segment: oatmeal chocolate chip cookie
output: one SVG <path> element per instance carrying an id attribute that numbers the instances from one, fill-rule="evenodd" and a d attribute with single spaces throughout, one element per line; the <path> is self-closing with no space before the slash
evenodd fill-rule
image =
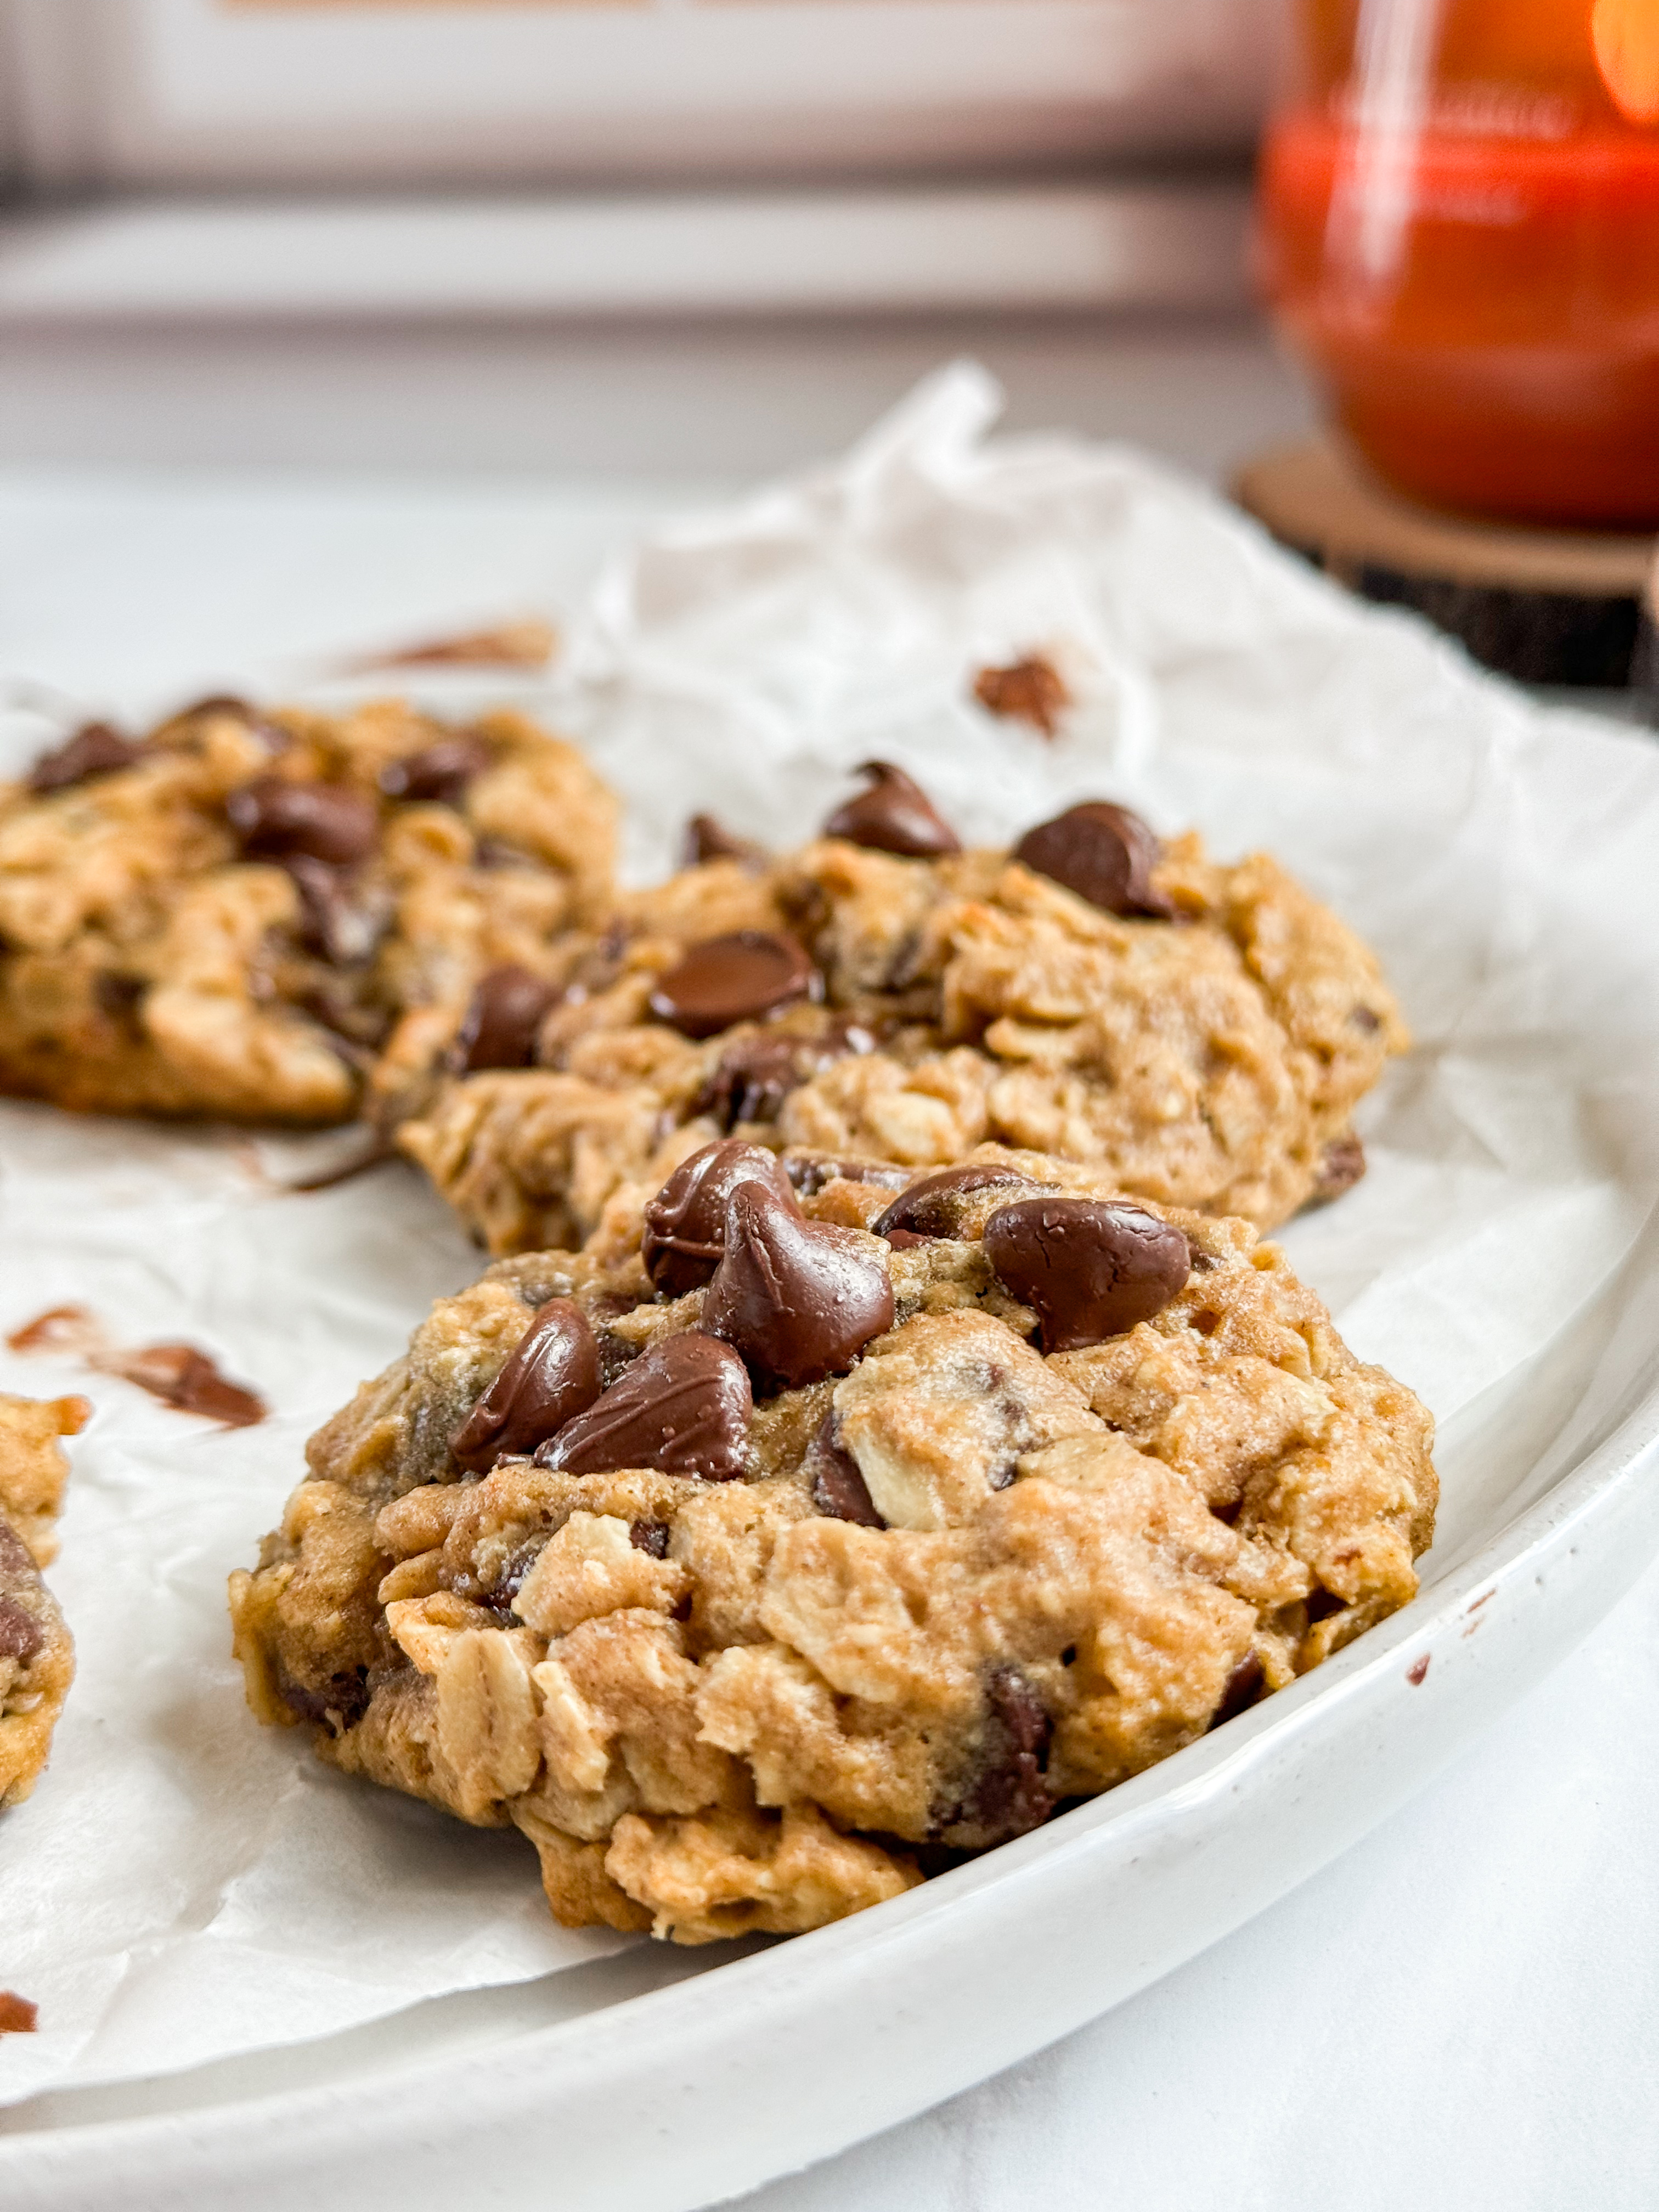
<path id="1" fill-rule="evenodd" d="M 428 1101 L 441 1053 L 452 1049 L 481 979 L 508 1010 L 464 1045 L 461 1066 L 516 1064 L 536 990 L 546 1009 L 558 936 L 609 908 L 615 804 L 578 753 L 514 713 L 491 713 L 466 730 L 448 730 L 395 702 L 330 714 L 289 709 L 266 715 L 233 698 L 212 698 L 176 716 L 140 742 L 95 724 L 41 759 L 23 783 L 0 787 L 0 1089 L 76 1109 L 323 1124 L 347 1120 L 367 1107 L 389 1123 Z"/>
<path id="2" fill-rule="evenodd" d="M 700 817 L 692 865 L 659 888 L 623 898 L 605 930 L 565 945 L 559 984 L 523 1050 L 445 1085 L 400 1139 L 483 1242 L 495 1253 L 582 1243 L 620 1183 L 661 1177 L 704 1142 L 732 1133 L 773 1149 L 799 1145 L 918 1167 L 948 1164 L 988 1141 L 1079 1161 L 1150 1200 L 1276 1224 L 1308 1200 L 1331 1199 L 1364 1172 L 1352 1109 L 1408 1037 L 1375 959 L 1352 933 L 1263 854 L 1224 867 L 1190 834 L 1164 845 L 1127 809 L 1090 800 L 1026 831 L 1011 851 L 964 852 L 921 791 L 891 764 L 872 762 L 820 840 L 768 866 Z"/>
<path id="3" fill-rule="evenodd" d="M 664 1188 L 619 1191 L 589 1249 L 509 1258 L 434 1310 L 400 1360 L 313 1438 L 308 1475 L 230 1600 L 251 1706 L 266 1723 L 308 1723 L 325 1759 L 484 1826 L 517 1826 L 535 1844 L 555 1915 L 696 1942 L 814 1926 L 903 1891 L 958 1853 L 987 1849 L 1146 1768 L 1309 1668 L 1411 1597 L 1437 1504 L 1430 1418 L 1411 1393 L 1347 1352 L 1317 1300 L 1248 1223 L 1143 1204 L 1082 1168 L 988 1147 L 964 1166 L 924 1174 L 720 1139 L 680 1166 Z"/>
<path id="4" fill-rule="evenodd" d="M 43 1402 L 0 1394 L 0 1810 L 28 1796 L 48 1758 L 52 1735 L 73 1677 L 73 1646 L 61 1614 L 41 1579 L 40 1570 L 56 1553 L 53 1527 L 69 1471 L 59 1438 L 79 1432 L 91 1411 L 86 1401 L 76 1396 Z"/>

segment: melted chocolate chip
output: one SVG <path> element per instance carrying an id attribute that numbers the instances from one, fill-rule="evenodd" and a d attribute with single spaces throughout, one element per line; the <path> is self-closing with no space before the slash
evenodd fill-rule
<path id="1" fill-rule="evenodd" d="M 259 1395 L 225 1376 L 212 1358 L 187 1343 L 161 1343 L 125 1352 L 112 1353 L 96 1363 L 121 1376 L 179 1411 L 234 1427 L 257 1425 L 266 1418 L 268 1408 Z"/>
<path id="2" fill-rule="evenodd" d="M 226 801 L 226 812 L 248 858 L 283 860 L 299 854 L 339 867 L 361 861 L 373 851 L 378 837 L 379 817 L 374 803 L 366 794 L 347 786 L 265 776 L 231 792 Z"/>
<path id="3" fill-rule="evenodd" d="M 838 1423 L 833 1413 L 827 1417 L 808 1449 L 803 1468 L 811 1483 L 813 1504 L 820 1514 L 872 1528 L 884 1528 L 889 1525 L 874 1504 L 862 1474 L 855 1460 L 838 1443 Z"/>
<path id="4" fill-rule="evenodd" d="M 988 1848 L 1031 1831 L 1047 1820 L 1055 1806 L 1043 1775 L 1054 1723 L 1030 1680 L 1016 1664 L 1004 1663 L 992 1667 L 986 1675 L 986 1715 L 973 1780 L 959 1803 L 941 1825 L 941 1838 L 948 1844 L 975 1850 Z"/>
<path id="5" fill-rule="evenodd" d="M 284 856 L 280 863 L 295 884 L 301 907 L 299 938 L 305 947 L 336 967 L 359 966 L 371 957 L 390 918 L 385 906 L 370 904 L 355 896 L 351 872 L 303 854 Z"/>
<path id="6" fill-rule="evenodd" d="M 1252 1648 L 1231 1672 L 1210 1727 L 1218 1727 L 1254 1705 L 1263 1693 L 1266 1685 L 1265 1668 L 1259 1654 Z"/>
<path id="7" fill-rule="evenodd" d="M 488 970 L 477 985 L 451 1051 L 452 1063 L 462 1073 L 523 1067 L 533 1063 L 540 1025 L 561 997 L 559 988 L 520 965 L 509 963 Z"/>
<path id="8" fill-rule="evenodd" d="M 659 1560 L 666 1559 L 671 1531 L 669 1523 L 659 1520 L 641 1518 L 631 1522 L 629 1530 L 630 1543 L 634 1547 Z"/>
<path id="9" fill-rule="evenodd" d="M 740 1182 L 760 1182 L 772 1190 L 793 1210 L 795 1203 L 787 1176 L 775 1156 L 763 1148 L 729 1139 L 706 1146 L 684 1161 L 645 1209 L 641 1257 L 656 1289 L 676 1298 L 709 1282 L 724 1253 L 727 1200 Z"/>
<path id="10" fill-rule="evenodd" d="M 594 1405 L 571 1421 L 535 1455 L 537 1463 L 581 1474 L 639 1468 L 721 1482 L 743 1475 L 752 1399 L 748 1374 L 732 1348 L 701 1333 L 684 1333 L 665 1338 L 644 1352 Z"/>
<path id="11" fill-rule="evenodd" d="M 948 1169 L 911 1184 L 876 1218 L 872 1232 L 892 1241 L 901 1233 L 910 1241 L 956 1237 L 961 1234 L 961 1200 L 973 1192 L 993 1187 L 1029 1183 L 1031 1178 L 1013 1169 L 989 1164 Z"/>
<path id="12" fill-rule="evenodd" d="M 1310 1196 L 1311 1204 L 1328 1203 L 1356 1185 L 1365 1176 L 1367 1165 L 1363 1143 L 1358 1135 L 1351 1132 L 1328 1145 L 1321 1158 L 1320 1167 Z"/>
<path id="13" fill-rule="evenodd" d="M 872 780 L 867 788 L 833 813 L 824 825 L 824 834 L 857 845 L 908 857 L 928 857 L 960 853 L 961 842 L 921 788 L 904 771 L 884 761 L 863 763 L 857 773 Z"/>
<path id="14" fill-rule="evenodd" d="M 502 1564 L 495 1583 L 489 1589 L 478 1593 L 480 1601 L 505 1619 L 511 1615 L 513 1605 L 547 1541 L 546 1534 L 538 1534 L 517 1547 Z"/>
<path id="15" fill-rule="evenodd" d="M 910 1180 L 911 1170 L 884 1163 L 797 1154 L 787 1157 L 783 1164 L 792 1186 L 802 1197 L 816 1197 L 833 1180 L 842 1179 L 901 1191 Z"/>
<path id="16" fill-rule="evenodd" d="M 1188 1243 L 1182 1232 L 1149 1213 L 1128 1204 L 1079 1199 L 1036 1198 L 1000 1208 L 985 1225 L 983 1249 L 1011 1295 L 1037 1312 L 1044 1352 L 1071 1351 L 1126 1332 L 1160 1311 L 1187 1282 L 1191 1263 Z"/>
<path id="17" fill-rule="evenodd" d="M 530 1453 L 601 1395 L 601 1370 L 598 1344 L 586 1316 L 571 1301 L 559 1297 L 539 1307 L 526 1333 L 451 1441 L 455 1461 L 472 1473 L 485 1473 L 502 1455 Z"/>
<path id="18" fill-rule="evenodd" d="M 319 1686 L 283 1680 L 278 1685 L 283 1701 L 299 1718 L 332 1728 L 336 1723 L 347 1732 L 361 1720 L 371 1700 L 372 1691 L 364 1668 L 357 1668 L 334 1674 Z"/>
<path id="19" fill-rule="evenodd" d="M 33 1614 L 14 1598 L 0 1593 L 0 1660 L 9 1660 L 26 1665 L 45 1647 L 46 1633 Z"/>
<path id="20" fill-rule="evenodd" d="M 95 722 L 83 726 L 59 746 L 36 760 L 28 777 L 28 788 L 38 795 L 48 794 L 130 767 L 141 755 L 142 747 L 107 723 Z"/>
<path id="21" fill-rule="evenodd" d="M 1152 873 L 1161 854 L 1160 842 L 1146 823 L 1128 810 L 1104 802 L 1090 801 L 1079 804 L 1028 832 L 1015 848 L 1012 858 L 1073 892 L 1101 910 L 1120 915 L 1170 919 L 1175 911 L 1170 900 L 1152 883 Z"/>
<path id="22" fill-rule="evenodd" d="M 733 860 L 750 873 L 763 872 L 769 864 L 769 856 L 763 847 L 728 830 L 714 815 L 700 812 L 688 819 L 684 842 L 683 866 L 695 866 L 721 860 Z"/>
<path id="23" fill-rule="evenodd" d="M 736 1041 L 723 1052 L 715 1068 L 691 1103 L 692 1116 L 709 1115 L 728 1132 L 739 1122 L 768 1123 L 776 1121 L 785 1099 L 800 1081 L 794 1042 L 784 1037 L 757 1036 Z"/>
<path id="24" fill-rule="evenodd" d="M 480 738 L 466 733 L 455 733 L 441 738 L 424 748 L 390 763 L 380 774 L 380 788 L 391 798 L 411 801 L 438 803 L 458 808 L 463 802 L 468 783 L 492 764 L 492 750 Z"/>
<path id="25" fill-rule="evenodd" d="M 845 1370 L 865 1345 L 893 1325 L 894 1301 L 890 1281 L 883 1262 L 867 1254 L 855 1232 L 805 1219 L 793 1202 L 760 1182 L 738 1184 L 727 1202 L 724 1254 L 705 1296 L 701 1325 L 710 1334 L 735 1346 L 760 1384 L 798 1388 Z"/>
<path id="26" fill-rule="evenodd" d="M 743 929 L 693 945 L 678 964 L 659 977 L 648 1001 L 653 1014 L 694 1040 L 710 1036 L 741 1021 L 759 1019 L 802 998 L 821 994 L 822 981 L 806 951 L 794 939 Z"/>

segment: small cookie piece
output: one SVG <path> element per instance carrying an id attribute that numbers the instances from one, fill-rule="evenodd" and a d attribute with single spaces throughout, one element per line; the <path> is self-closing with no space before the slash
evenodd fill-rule
<path id="1" fill-rule="evenodd" d="M 509 1258 L 431 1312 L 400 1360 L 312 1440 L 309 1470 L 253 1571 L 233 1577 L 230 1605 L 251 1706 L 266 1723 L 307 1723 L 325 1760 L 485 1826 L 515 1826 L 534 1844 L 555 1915 L 691 1942 L 813 1927 L 904 1891 L 953 1854 L 988 1850 L 1153 1764 L 1293 1679 L 1411 1597 L 1437 1504 L 1430 1418 L 1411 1393 L 1347 1352 L 1318 1301 L 1249 1224 L 1145 1205 L 1075 1165 L 993 1149 L 896 1190 L 890 1167 L 717 1139 L 658 1189 L 619 1192 L 588 1249 Z M 541 1390 L 551 1341 L 558 1380 L 580 1369 L 582 1404 Z"/>
<path id="2" fill-rule="evenodd" d="M 793 1146 L 920 1169 L 951 1166 L 985 1142 L 1077 1160 L 1138 1197 L 1273 1225 L 1313 1199 L 1328 1199 L 1364 1170 L 1352 1114 L 1407 1033 L 1372 954 L 1265 854 L 1228 867 L 1210 861 L 1193 834 L 1164 843 L 1128 809 L 1091 799 L 1027 830 L 1011 851 L 964 851 L 917 785 L 890 763 L 870 762 L 867 787 L 832 815 L 825 837 L 781 859 L 714 855 L 619 903 L 605 930 L 565 948 L 562 995 L 537 1027 L 536 1063 L 447 1083 L 399 1139 L 479 1237 L 495 1253 L 585 1242 L 620 1186 L 662 1181 L 680 1160 L 717 1136 L 777 1151 Z"/>
<path id="3" fill-rule="evenodd" d="M 52 1525 L 60 1505 L 69 1466 L 58 1438 L 79 1432 L 91 1410 L 82 1398 L 37 1401 L 0 1395 L 0 1811 L 27 1798 L 48 1759 L 52 1738 L 74 1674 L 73 1645 L 62 1615 L 41 1578 L 40 1568 L 57 1550 Z"/>
<path id="4" fill-rule="evenodd" d="M 325 1125 L 370 1110 L 386 1127 L 426 1103 L 481 977 L 526 970 L 549 1003 L 561 935 L 601 916 L 611 900 L 615 803 L 575 750 L 505 710 L 454 732 L 394 701 L 331 714 L 216 698 L 200 702 L 137 741 L 100 725 L 78 732 L 0 794 L 0 1089 L 83 1110 Z M 533 1050 L 533 1024 L 520 1018 L 520 1062 Z M 499 1052 L 460 1065 L 506 1065 Z"/>

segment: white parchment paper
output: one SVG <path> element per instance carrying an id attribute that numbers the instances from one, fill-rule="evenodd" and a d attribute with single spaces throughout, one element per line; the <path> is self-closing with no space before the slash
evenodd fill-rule
<path id="1" fill-rule="evenodd" d="M 710 519 L 669 526 L 603 576 L 544 705 L 583 738 L 629 804 L 629 872 L 643 878 L 672 866 L 684 816 L 702 806 L 775 843 L 808 835 L 872 752 L 909 767 L 969 839 L 998 843 L 1079 796 L 1124 799 L 1166 830 L 1195 823 L 1224 857 L 1266 844 L 1382 951 L 1419 1041 L 1362 1111 L 1372 1171 L 1340 1205 L 1292 1224 L 1285 1240 L 1358 1349 L 1413 1384 L 1445 1424 L 1524 1370 L 1625 1261 L 1659 1188 L 1659 757 L 1650 740 L 1534 707 L 1407 618 L 1357 607 L 1201 490 L 1138 454 L 1052 440 L 987 443 L 999 397 L 981 372 L 960 366 L 927 384 L 841 464 Z M 0 2039 L 0 2102 L 47 2087 L 156 2073 L 340 2029 L 436 1993 L 531 1978 L 602 1955 L 617 1939 L 558 1930 L 546 1917 L 529 1848 L 326 1772 L 296 1736 L 256 1728 L 229 1661 L 223 1583 L 280 1512 L 308 1431 L 396 1352 L 431 1299 L 469 1279 L 477 1259 L 413 1172 L 392 1165 L 329 1193 L 283 1192 L 281 1148 L 233 1134 L 85 1121 L 15 1104 L 0 1109 L 0 1331 L 58 1303 L 87 1304 L 124 1342 L 189 1338 L 268 1396 L 269 1422 L 225 1434 L 65 1362 L 0 1355 L 0 1388 L 91 1396 L 54 1583 L 76 1632 L 81 1670 L 47 1777 L 27 1805 L 0 1820 L 0 1982 L 40 2003 L 42 2033 Z M 1036 647 L 1064 665 L 1079 702 L 1054 742 L 972 704 L 972 672 Z"/>

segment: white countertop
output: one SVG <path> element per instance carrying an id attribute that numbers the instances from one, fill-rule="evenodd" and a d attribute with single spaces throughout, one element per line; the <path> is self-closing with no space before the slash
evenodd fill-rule
<path id="1" fill-rule="evenodd" d="M 573 595 L 605 547 L 690 492 L 834 448 L 943 353 L 972 348 L 1009 381 L 1014 421 L 1138 435 L 1210 473 L 1303 419 L 1303 400 L 1257 332 L 1243 325 L 980 321 L 975 324 L 751 325 L 349 332 L 327 328 L 10 332 L 0 338 L 0 672 L 53 682 L 89 698 L 166 684 L 252 654 L 279 663 Z M 1306 2198 L 1353 2212 L 1648 2208 L 1659 2200 L 1659 1571 L 1654 1571 L 1577 1656 L 1452 1771 L 1349 1856 L 1228 1941 L 1069 2042 L 902 2129 L 747 2201 L 760 2212 L 1269 2212 Z M 345 610 L 311 579 L 306 553 L 319 535 L 359 555 L 362 587 Z M 122 609 L 88 629 L 86 608 Z"/>

